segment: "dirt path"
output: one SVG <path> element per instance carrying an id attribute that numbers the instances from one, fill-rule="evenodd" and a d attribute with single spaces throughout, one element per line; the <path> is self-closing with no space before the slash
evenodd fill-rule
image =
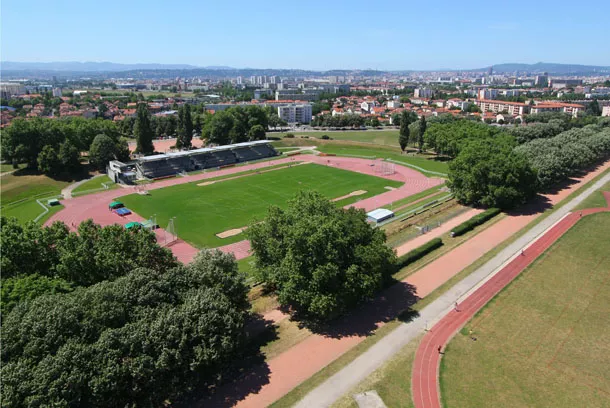
<path id="1" fill-rule="evenodd" d="M 472 294 L 460 302 L 457 308 L 449 312 L 445 317 L 432 327 L 422 340 L 416 353 L 412 376 L 412 392 L 415 408 L 441 408 L 440 398 L 439 371 L 441 355 L 439 348 L 443 349 L 458 330 L 467 322 L 488 302 L 567 231 L 583 216 L 600 212 L 610 211 L 610 208 L 594 208 L 572 213 L 564 218 L 532 245 L 528 247 L 522 255 L 516 257 L 498 273 Z"/>
<path id="2" fill-rule="evenodd" d="M 253 368 L 253 376 L 246 376 L 237 383 L 229 385 L 222 389 L 213 404 L 226 404 L 241 407 L 257 407 L 269 405 L 372 334 L 375 330 L 410 306 L 418 299 L 425 297 L 473 262 L 521 229 L 542 213 L 532 212 L 524 214 L 510 215 L 470 239 L 455 249 L 427 265 L 400 283 L 382 292 L 377 299 L 337 324 L 332 333 L 313 334 L 283 353 L 270 360 L 262 367 Z M 549 203 L 557 203 L 583 184 L 587 182 L 610 166 L 610 161 L 595 171 L 556 193 L 545 196 Z M 299 405 L 320 406 L 315 403 Z M 329 388 L 340 389 L 336 384 Z M 263 376 L 260 375 L 261 370 L 267 373 Z"/>

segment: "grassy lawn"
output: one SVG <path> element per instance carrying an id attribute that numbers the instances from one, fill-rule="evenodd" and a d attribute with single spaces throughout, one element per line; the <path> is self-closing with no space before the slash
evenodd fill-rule
<path id="1" fill-rule="evenodd" d="M 317 150 L 326 153 L 351 156 L 363 156 L 397 160 L 409 164 L 419 167 L 425 170 L 443 173 L 447 173 L 448 169 L 448 162 L 437 161 L 431 158 L 419 155 L 411 155 L 402 154 L 399 148 L 392 149 L 386 148 L 380 148 L 352 145 L 327 144 L 319 145 Z"/>
<path id="2" fill-rule="evenodd" d="M 71 181 L 65 181 L 55 180 L 43 175 L 33 174 L 24 174 L 16 175 L 14 174 L 6 175 L 0 178 L 1 194 L 2 215 L 8 217 L 15 217 L 22 223 L 33 220 L 45 210 L 36 202 L 36 198 L 42 201 L 47 197 L 59 195 L 62 189 L 71 183 Z M 49 213 L 38 222 L 42 223 L 54 213 L 60 210 L 62 206 L 52 207 Z"/>
<path id="3" fill-rule="evenodd" d="M 381 145 L 399 147 L 398 140 L 399 132 L 397 129 L 387 130 L 388 131 L 380 130 L 352 131 L 304 131 L 288 132 L 295 135 L 295 137 L 306 136 L 318 139 L 325 135 L 326 135 L 335 140 L 343 140 Z M 273 133 L 268 133 L 268 136 L 275 137 L 284 137 L 287 133 Z"/>
<path id="4" fill-rule="evenodd" d="M 15 169 L 14 169 L 12 164 L 8 164 L 4 163 L 6 164 L 0 164 L 0 173 L 11 172 L 9 171 L 17 170 Z M 20 169 L 25 167 L 27 165 L 23 164 L 19 164 L 18 167 Z"/>
<path id="5" fill-rule="evenodd" d="M 473 319 L 451 342 L 442 361 L 441 372 L 441 387 L 444 405 L 449 407 L 500 406 L 606 407 L 610 405 L 610 352 L 608 316 L 610 316 L 610 284 L 608 272 L 610 253 L 607 233 L 610 229 L 610 214 L 604 213 L 585 217 L 481 311 Z M 471 328 L 478 339 L 475 343 L 466 334 Z"/>
<path id="6" fill-rule="evenodd" d="M 170 217 L 176 217 L 175 223 L 179 237 L 198 247 L 215 247 L 245 239 L 242 234 L 223 239 L 216 237 L 215 234 L 231 229 L 244 227 L 253 221 L 259 221 L 263 219 L 270 205 L 282 206 L 301 189 L 314 189 L 329 198 L 339 197 L 357 190 L 367 190 L 366 194 L 356 197 L 362 199 L 376 195 L 386 191 L 385 186 L 399 187 L 401 183 L 345 170 L 313 164 L 306 164 L 279 170 L 226 181 L 205 186 L 197 186 L 202 182 L 184 184 L 151 191 L 149 196 L 134 194 L 121 197 L 121 201 L 129 208 L 146 218 L 156 214 L 159 225 L 167 225 Z M 337 204 L 346 205 L 343 200 Z"/>
<path id="7" fill-rule="evenodd" d="M 101 189 L 103 188 L 102 183 L 108 184 L 108 189 L 115 189 L 120 187 L 115 183 L 106 175 L 103 176 L 94 178 L 82 184 L 73 190 L 72 193 L 74 195 L 84 195 L 90 192 L 89 190 Z M 92 193 L 96 191 L 91 191 Z"/>
<path id="8" fill-rule="evenodd" d="M 610 191 L 610 183 L 607 183 L 591 195 L 575 208 L 574 211 L 589 208 L 606 207 L 608 204 L 605 199 L 602 193 L 604 191 Z"/>

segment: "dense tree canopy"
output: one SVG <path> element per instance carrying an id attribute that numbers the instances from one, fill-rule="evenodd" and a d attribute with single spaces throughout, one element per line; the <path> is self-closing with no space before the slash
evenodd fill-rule
<path id="1" fill-rule="evenodd" d="M 496 135 L 500 132 L 497 128 L 478 122 L 467 120 L 456 120 L 445 123 L 433 122 L 428 125 L 424 137 L 425 144 L 437 153 L 442 155 L 446 155 L 453 158 L 457 156 L 464 144 L 471 140 L 481 140 Z"/>
<path id="2" fill-rule="evenodd" d="M 311 124 L 312 126 L 333 127 L 360 127 L 364 125 L 364 118 L 357 114 L 350 114 L 349 113 L 345 114 L 332 116 L 331 114 L 325 114 L 316 116 L 313 120 Z"/>
<path id="3" fill-rule="evenodd" d="M 205 251 L 192 264 L 163 271 L 139 268 L 113 281 L 106 281 L 65 294 L 47 295 L 17 305 L 2 321 L 2 400 L 5 407 L 40 406 L 118 407 L 131 406 L 162 406 L 174 402 L 188 392 L 216 383 L 222 369 L 239 355 L 245 340 L 245 324 L 248 314 L 247 288 L 233 256 L 214 251 Z"/>
<path id="4" fill-rule="evenodd" d="M 126 230 L 123 226 L 115 225 L 101 227 L 90 220 L 79 225 L 78 234 L 69 232 L 65 224 L 57 222 L 47 227 L 41 227 L 34 223 L 29 223 L 22 227 L 16 220 L 2 217 L 0 221 L 0 243 L 3 249 L 3 255 L 0 260 L 3 278 L 18 277 L 36 274 L 53 278 L 60 278 L 76 285 L 90 285 L 104 280 L 117 278 L 138 267 L 161 269 L 173 266 L 177 263 L 169 250 L 158 246 L 154 233 L 146 230 Z"/>
<path id="5" fill-rule="evenodd" d="M 394 252 L 385 244 L 385 233 L 368 225 L 364 211 L 351 208 L 347 210 L 340 209 L 316 192 L 301 192 L 289 202 L 286 210 L 271 206 L 265 222 L 253 225 L 247 230 L 254 252 L 259 278 L 276 291 L 281 304 L 292 309 L 300 317 L 306 320 L 321 321 L 334 318 L 363 300 L 371 298 L 383 285 L 393 271 L 395 260 Z"/>
<path id="6" fill-rule="evenodd" d="M 513 151 L 515 143 L 513 138 L 505 136 L 469 140 L 457 156 L 449 165 L 449 187 L 459 201 L 465 204 L 476 205 L 506 209 L 522 204 L 535 195 L 537 186 L 536 179 L 536 173 L 530 166 L 524 155 Z"/>
<path id="7" fill-rule="evenodd" d="M 250 130 L 255 126 L 259 126 L 266 132 L 269 126 L 269 111 L 258 106 L 248 106 L 244 108 L 240 106 L 236 106 L 213 114 L 203 127 L 202 134 L 210 143 L 221 145 L 244 142 L 249 141 L 252 135 Z M 260 138 L 259 128 L 257 127 L 256 131 Z"/>
<path id="8" fill-rule="evenodd" d="M 548 188 L 572 175 L 577 171 L 610 156 L 610 128 L 604 128 L 598 125 L 590 125 L 584 128 L 576 128 L 561 133 L 554 137 L 543 139 L 536 139 L 519 146 L 514 150 L 526 157 L 531 165 L 537 172 L 539 185 L 544 189 Z"/>

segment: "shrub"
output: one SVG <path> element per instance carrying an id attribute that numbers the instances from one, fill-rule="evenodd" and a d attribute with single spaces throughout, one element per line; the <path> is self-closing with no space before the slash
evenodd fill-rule
<path id="1" fill-rule="evenodd" d="M 460 236 L 473 229 L 477 226 L 482 224 L 488 220 L 492 218 L 502 211 L 498 208 L 491 208 L 477 215 L 457 226 L 451 230 L 453 236 Z"/>
<path id="2" fill-rule="evenodd" d="M 436 249 L 443 245 L 442 238 L 436 238 L 412 250 L 406 254 L 401 256 L 397 260 L 397 269 L 400 269 L 414 262 Z"/>
<path id="3" fill-rule="evenodd" d="M 329 140 L 330 138 L 329 136 L 325 134 L 326 135 L 322 135 L 321 138 L 321 139 L 325 140 Z"/>
<path id="4" fill-rule="evenodd" d="M 294 138 L 295 136 L 295 135 L 291 133 L 288 133 L 283 137 L 288 138 Z"/>

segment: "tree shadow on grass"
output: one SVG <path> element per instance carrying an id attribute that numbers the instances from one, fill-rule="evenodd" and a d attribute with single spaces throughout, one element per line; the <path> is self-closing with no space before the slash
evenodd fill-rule
<path id="1" fill-rule="evenodd" d="M 79 169 L 73 172 L 64 172 L 60 174 L 56 175 L 46 175 L 50 178 L 56 181 L 69 182 L 74 182 L 82 180 L 91 177 L 90 170 L 87 166 L 80 166 Z M 45 174 L 36 169 L 29 168 L 25 168 L 19 169 L 13 172 L 12 175 L 17 177 L 24 176 L 41 176 Z"/>
<path id="2" fill-rule="evenodd" d="M 269 383 L 270 370 L 265 360 L 265 356 L 261 351 L 262 347 L 278 338 L 277 329 L 272 320 L 265 320 L 259 315 L 255 315 L 247 325 L 246 329 L 248 336 L 248 341 L 231 365 L 223 367 L 222 378 L 217 385 L 209 386 L 202 385 L 202 389 L 187 396 L 174 405 L 180 407 L 216 407 L 220 408 L 231 407 L 251 394 L 258 393 L 263 386 Z"/>
<path id="3" fill-rule="evenodd" d="M 375 299 L 362 304 L 348 314 L 335 320 L 325 324 L 310 324 L 303 322 L 299 323 L 317 334 L 332 338 L 340 338 L 354 336 L 370 336 L 379 326 L 403 315 L 408 317 L 413 312 L 411 308 L 419 299 L 415 294 L 417 289 L 408 283 L 394 280 L 393 284 L 380 292 Z"/>

